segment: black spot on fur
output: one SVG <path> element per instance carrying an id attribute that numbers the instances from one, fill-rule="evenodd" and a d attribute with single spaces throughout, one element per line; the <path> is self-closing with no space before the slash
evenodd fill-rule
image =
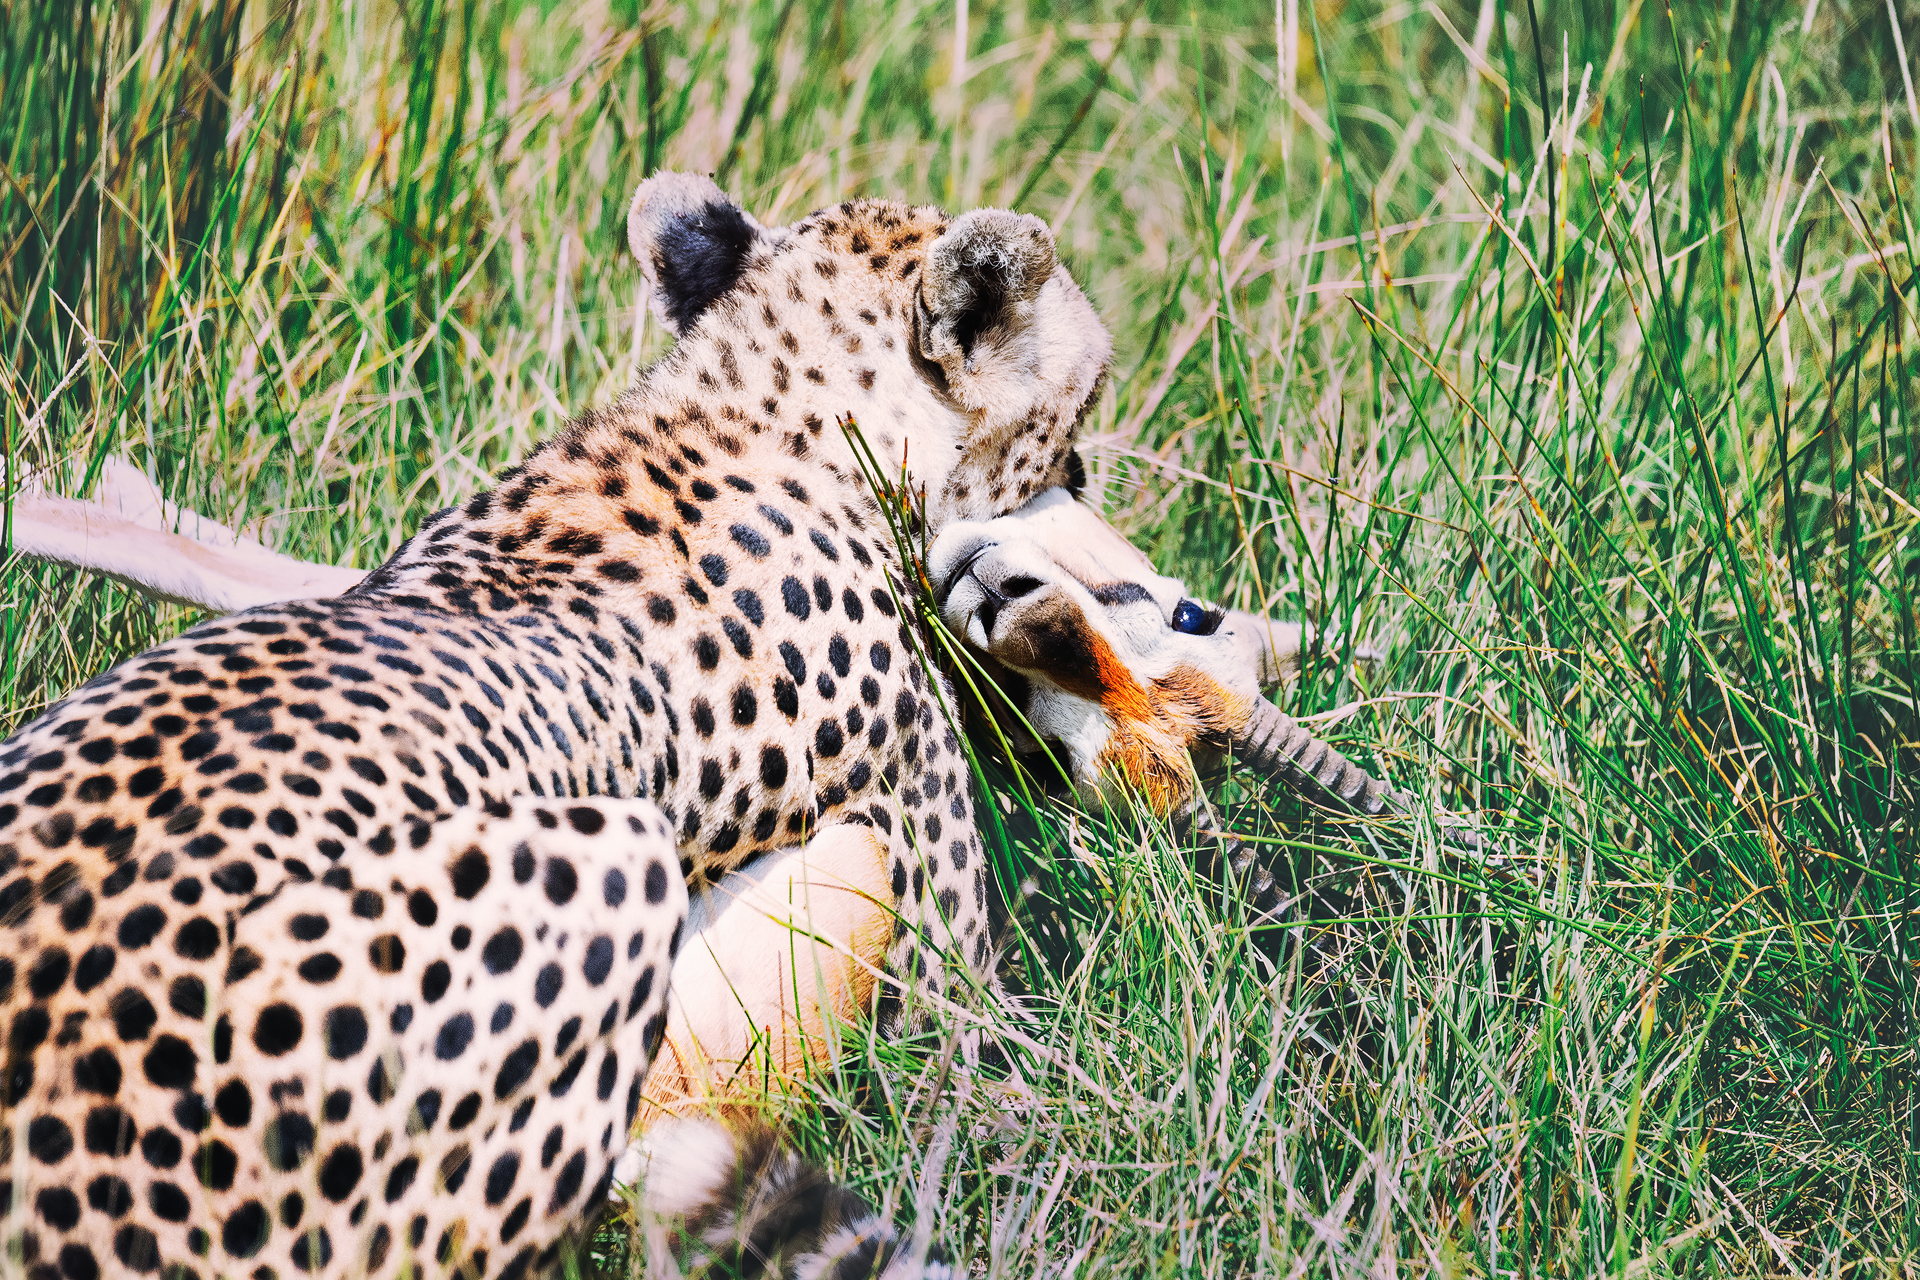
<path id="1" fill-rule="evenodd" d="M 330 1010 L 325 1016 L 323 1029 L 328 1052 L 333 1059 L 343 1061 L 351 1058 L 367 1044 L 369 1022 L 357 1006 L 343 1005 Z"/>
<path id="2" fill-rule="evenodd" d="M 113 1241 L 115 1253 L 123 1265 L 135 1272 L 146 1273 L 154 1271 L 159 1263 L 158 1242 L 152 1231 L 137 1225 L 130 1224 L 120 1228 L 116 1233 Z"/>
<path id="3" fill-rule="evenodd" d="M 523 941 L 519 930 L 507 925 L 491 936 L 482 948 L 482 960 L 489 973 L 497 976 L 508 972 L 517 964 L 523 952 Z"/>
<path id="4" fill-rule="evenodd" d="M 518 1090 L 531 1075 L 540 1058 L 540 1048 L 536 1039 L 529 1038 L 516 1047 L 504 1060 L 496 1076 L 494 1084 L 494 1095 L 497 1100 L 503 1100 Z"/>
<path id="5" fill-rule="evenodd" d="M 197 1054 L 185 1040 L 169 1033 L 159 1037 L 143 1059 L 143 1069 L 149 1081 L 160 1088 L 185 1088 L 193 1085 L 198 1061 Z"/>
<path id="6" fill-rule="evenodd" d="M 262 1010 L 256 1021 L 253 1037 L 256 1047 L 270 1058 L 284 1055 L 299 1044 L 304 1030 L 302 1017 L 296 1008 L 284 1003 L 273 1003 Z"/>
<path id="7" fill-rule="evenodd" d="M 157 906 L 146 904 L 134 909 L 122 920 L 117 935 L 120 945 L 127 949 L 136 949 L 146 946 L 164 925 L 166 920 L 165 913 Z"/>
<path id="8" fill-rule="evenodd" d="M 136 1135 L 134 1121 L 117 1106 L 101 1106 L 89 1111 L 83 1123 L 83 1139 L 86 1150 L 92 1154 L 114 1157 L 122 1156 L 132 1150 Z"/>
<path id="9" fill-rule="evenodd" d="M 140 1140 L 141 1152 L 148 1164 L 157 1169 L 171 1168 L 179 1161 L 183 1153 L 183 1148 L 179 1138 L 172 1131 L 163 1127 L 149 1128 Z"/>
<path id="10" fill-rule="evenodd" d="M 455 860 L 449 869 L 455 895 L 462 899 L 473 899 L 487 883 L 490 874 L 487 857 L 477 847 L 469 849 Z"/>
<path id="11" fill-rule="evenodd" d="M 456 1015 L 443 1024 L 435 1039 L 435 1056 L 443 1061 L 452 1061 L 462 1055 L 472 1040 L 475 1032 L 474 1020 L 471 1015 L 463 1012 Z"/>
<path id="12" fill-rule="evenodd" d="M 357 1186 L 364 1171 L 364 1161 L 358 1147 L 351 1143 L 342 1143 L 329 1153 L 320 1170 L 319 1186 L 322 1193 L 335 1203 L 343 1203 Z"/>
<path id="13" fill-rule="evenodd" d="M 612 939 L 605 935 L 599 935 L 589 943 L 582 972 L 590 985 L 597 986 L 604 982 L 611 970 L 613 955 Z"/>
<path id="14" fill-rule="evenodd" d="M 237 1079 L 229 1082 L 220 1089 L 214 1100 L 214 1111 L 223 1123 L 232 1127 L 245 1127 L 250 1121 L 252 1110 L 251 1092 L 243 1081 Z"/>

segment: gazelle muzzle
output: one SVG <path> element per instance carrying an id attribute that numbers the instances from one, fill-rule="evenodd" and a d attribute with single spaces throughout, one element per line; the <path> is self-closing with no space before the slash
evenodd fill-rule
<path id="1" fill-rule="evenodd" d="M 1403 805 L 1391 790 L 1279 710 L 1260 691 L 1295 671 L 1309 629 L 1194 601 L 1180 581 L 1165 576 L 1090 507 L 1055 489 L 1005 517 L 950 526 L 932 548 L 928 568 L 940 591 L 943 618 L 974 650 L 1020 676 L 1019 710 L 1032 737 L 1064 746 L 1076 787 L 1098 793 L 1116 776 L 1162 806 L 1178 805 L 1190 789 L 1186 753 L 1226 745 L 1252 770 L 1317 802 L 1373 816 Z"/>

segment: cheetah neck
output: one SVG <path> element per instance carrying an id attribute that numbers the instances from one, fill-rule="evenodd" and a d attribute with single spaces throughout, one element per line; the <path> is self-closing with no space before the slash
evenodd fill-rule
<path id="1" fill-rule="evenodd" d="M 699 473 L 817 477 L 852 488 L 872 512 L 862 475 L 867 467 L 937 498 L 978 441 L 991 432 L 990 412 L 967 407 L 932 384 L 912 352 L 912 318 L 886 298 L 844 316 L 827 297 L 813 304 L 775 306 L 761 295 L 781 287 L 775 279 L 741 284 L 739 298 L 716 310 L 608 410 L 585 415 L 530 462 L 551 467 L 554 481 L 623 490 L 631 502 L 644 504 L 652 488 L 670 507 Z M 651 503 L 664 522 L 680 512 Z M 952 516 L 943 510 L 929 513 L 940 524 Z M 605 485 L 609 473 L 625 482 Z"/>
<path id="2" fill-rule="evenodd" d="M 701 548 L 734 527 L 726 513 L 765 511 L 769 501 L 798 507 L 773 523 L 805 517 L 831 539 L 842 526 L 857 533 L 881 527 L 864 469 L 906 482 L 923 501 L 930 537 L 952 518 L 984 518 L 1021 502 L 1039 480 L 1037 472 L 1020 483 L 982 479 L 991 469 L 1027 466 L 1038 440 L 1024 444 L 990 428 L 997 411 L 967 409 L 928 385 L 906 355 L 912 321 L 888 302 L 843 320 L 824 299 L 817 311 L 759 305 L 749 285 L 744 299 L 707 320 L 610 407 L 588 411 L 462 507 L 439 512 L 368 581 L 367 590 L 393 591 L 455 612 L 511 612 L 526 603 L 579 611 L 603 601 L 637 617 L 662 590 L 701 581 L 700 561 L 746 548 Z M 797 353 L 831 348 L 849 357 L 825 368 L 803 363 Z M 898 558 L 886 539 L 866 539 L 863 549 L 891 568 Z M 1057 430 L 1064 413 L 1027 414 Z M 743 364 L 768 377 L 762 386 L 742 372 Z"/>

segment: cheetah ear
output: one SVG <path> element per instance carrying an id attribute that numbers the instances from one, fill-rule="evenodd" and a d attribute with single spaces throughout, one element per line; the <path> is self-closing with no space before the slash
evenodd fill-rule
<path id="1" fill-rule="evenodd" d="M 720 190 L 708 176 L 661 171 L 644 180 L 635 192 L 628 216 L 628 240 L 652 289 L 651 308 L 658 319 L 677 336 L 684 336 L 718 299 L 735 287 L 755 251 L 770 241 L 770 234 Z"/>
<path id="2" fill-rule="evenodd" d="M 918 343 L 921 356 L 940 365 L 950 380 L 980 370 L 983 349 L 1005 346 L 1033 324 L 1036 298 L 1056 270 L 1055 240 L 1046 224 L 1037 217 L 987 209 L 968 212 L 955 219 L 928 251 L 917 303 Z"/>

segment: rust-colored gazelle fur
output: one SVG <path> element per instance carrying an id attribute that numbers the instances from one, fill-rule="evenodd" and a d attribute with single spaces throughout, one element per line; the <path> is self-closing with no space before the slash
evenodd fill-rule
<path id="1" fill-rule="evenodd" d="M 1165 576 L 1089 506 L 1056 489 L 998 520 L 949 524 L 930 550 L 928 570 L 941 600 L 944 620 L 978 655 L 1018 715 L 1004 725 L 1017 749 L 1053 744 L 1078 791 L 1091 798 L 1131 789 L 1159 813 L 1178 811 L 1193 794 L 1192 754 L 1232 749 L 1248 764 L 1318 798 L 1376 815 L 1388 806 L 1387 789 L 1284 716 L 1261 692 L 1295 671 L 1307 629 L 1195 601 L 1180 581 Z"/>

